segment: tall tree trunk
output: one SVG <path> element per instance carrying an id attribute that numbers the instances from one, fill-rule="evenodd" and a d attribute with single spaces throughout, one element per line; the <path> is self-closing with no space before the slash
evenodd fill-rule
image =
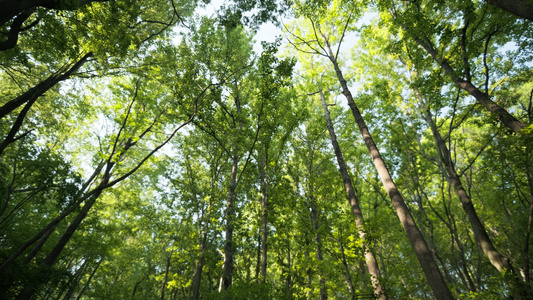
<path id="1" fill-rule="evenodd" d="M 321 237 L 319 229 L 319 225 L 318 214 L 316 205 L 316 201 L 312 187 L 311 188 L 309 194 L 309 203 L 311 223 L 313 228 L 314 234 L 315 247 L 317 262 L 318 263 L 317 270 L 319 282 L 320 300 L 325 300 L 328 298 L 326 289 L 325 284 L 325 278 L 323 272 L 323 256 L 321 246 Z"/>
<path id="2" fill-rule="evenodd" d="M 207 241 L 207 236 L 208 224 L 210 221 L 210 207 L 209 205 L 207 216 L 205 219 L 206 225 L 205 223 L 203 235 L 200 239 L 199 244 L 199 257 L 197 262 L 195 266 L 195 270 L 193 278 L 192 286 L 193 290 L 193 299 L 198 300 L 200 297 L 200 290 L 203 267 L 205 262 L 205 255 L 204 253 Z"/>
<path id="3" fill-rule="evenodd" d="M 86 201 L 83 207 L 76 217 L 71 223 L 65 232 L 61 237 L 52 251 L 48 255 L 43 262 L 43 266 L 45 270 L 53 266 L 62 251 L 87 214 L 90 209 L 94 204 L 99 195 L 99 194 L 94 196 Z M 30 299 L 34 294 L 37 289 L 40 285 L 45 283 L 47 276 L 43 276 L 43 282 L 39 281 L 31 281 L 27 283 L 17 297 L 17 299 Z"/>
<path id="4" fill-rule="evenodd" d="M 267 169 L 268 161 L 268 149 L 263 144 L 263 152 L 260 167 L 260 174 L 261 196 L 261 202 L 262 236 L 261 243 L 262 247 L 261 258 L 261 278 L 260 283 L 266 283 L 267 261 L 267 238 L 268 234 L 267 221 L 268 188 L 268 184 L 266 178 Z"/>
<path id="5" fill-rule="evenodd" d="M 417 93 L 419 99 L 424 107 L 424 119 L 431 128 L 436 145 L 439 159 L 443 165 L 446 172 L 444 176 L 450 185 L 455 191 L 459 199 L 466 214 L 473 231 L 476 242 L 490 262 L 499 272 L 506 275 L 506 280 L 514 290 L 515 299 L 520 298 L 521 291 L 516 290 L 522 287 L 508 259 L 496 249 L 486 231 L 484 226 L 481 222 L 469 195 L 467 193 L 463 186 L 459 176 L 456 171 L 452 160 L 450 151 L 447 146 L 446 143 L 440 134 L 429 110 L 425 105 L 419 94 Z"/>
<path id="6" fill-rule="evenodd" d="M 360 132 L 384 187 L 391 201 L 409 240 L 422 268 L 436 299 L 454 299 L 454 298 L 443 277 L 431 253 L 429 248 L 413 218 L 402 196 L 398 190 L 382 158 L 366 124 L 355 102 L 339 67 L 336 57 L 333 53 L 326 38 L 323 38 L 328 52 L 328 57 L 332 63 L 337 77 L 342 89 L 342 93 L 346 98 Z"/>
<path id="7" fill-rule="evenodd" d="M 235 210 L 234 206 L 235 196 L 235 192 L 237 184 L 237 179 L 238 165 L 239 159 L 237 155 L 232 156 L 232 168 L 230 180 L 230 184 L 228 190 L 227 201 L 225 215 L 226 223 L 224 252 L 225 258 L 223 266 L 224 266 L 222 281 L 222 286 L 225 291 L 230 287 L 232 283 L 233 263 L 233 234 L 234 228 Z"/>
<path id="8" fill-rule="evenodd" d="M 331 141 L 337 160 L 345 188 L 348 201 L 355 219 L 356 227 L 364 248 L 365 260 L 369 274 L 371 275 L 371 280 L 374 291 L 374 295 L 379 299 L 386 299 L 385 290 L 380 281 L 381 276 L 380 271 L 373 252 L 369 245 L 369 243 L 366 239 L 364 220 L 353 185 L 344 160 L 342 152 L 338 143 L 337 138 L 326 102 L 325 97 L 322 90 L 320 90 L 320 97 L 324 111 L 324 116 L 326 120 Z"/>
<path id="9" fill-rule="evenodd" d="M 90 283 L 95 274 L 99 267 L 102 262 L 102 260 L 99 260 L 91 273 L 87 281 L 84 285 L 80 292 L 79 291 L 77 298 L 76 296 L 76 300 L 80 300 L 85 290 Z"/>
<path id="10" fill-rule="evenodd" d="M 171 252 L 168 257 L 166 262 L 165 273 L 161 286 L 160 290 L 161 296 L 160 300 L 164 300 L 165 296 L 166 285 L 168 280 L 168 275 L 169 273 L 171 260 L 172 256 L 172 252 Z"/>

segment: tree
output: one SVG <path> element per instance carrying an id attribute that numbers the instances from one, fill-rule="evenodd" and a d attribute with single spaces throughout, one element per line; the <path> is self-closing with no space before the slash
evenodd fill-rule
<path id="1" fill-rule="evenodd" d="M 385 290 L 380 281 L 381 275 L 373 252 L 368 244 L 369 243 L 366 238 L 365 227 L 363 217 L 356 194 L 345 163 L 343 155 L 338 143 L 329 112 L 328 106 L 325 100 L 325 96 L 322 90 L 319 90 L 320 97 L 324 111 L 324 116 L 326 120 L 328 129 L 330 136 L 332 145 L 335 151 L 336 156 L 350 206 L 355 219 L 356 226 L 364 247 L 365 259 L 367 265 L 368 271 L 371 276 L 372 283 L 374 288 L 374 295 L 380 299 L 386 299 L 386 295 Z M 339 245 L 342 247 L 342 243 Z M 341 247 L 341 253 L 343 250 Z"/>
<path id="2" fill-rule="evenodd" d="M 320 55 L 328 59 L 332 64 L 343 94 L 347 100 L 363 139 L 367 147 L 377 171 L 389 196 L 420 263 L 425 274 L 429 284 L 433 290 L 435 297 L 446 299 L 453 299 L 452 295 L 443 278 L 436 263 L 432 256 L 424 239 L 395 184 L 385 164 L 358 108 L 354 101 L 338 63 L 338 50 L 348 26 L 351 23 L 352 11 L 348 11 L 346 21 L 340 29 L 339 45 L 335 54 L 330 46 L 333 41 L 329 40 L 330 33 L 322 31 L 323 26 L 318 19 L 309 18 L 309 22 L 311 26 L 310 35 L 315 37 L 317 40 L 308 40 L 295 34 L 295 40 L 293 43 L 299 51 L 299 45 L 301 45 L 303 51 L 310 51 L 311 53 Z"/>
<path id="3" fill-rule="evenodd" d="M 509 40 L 501 41 L 495 37 L 500 34 L 500 20 L 490 16 L 490 8 L 471 3 L 463 7 L 457 7 L 457 13 L 461 13 L 463 26 L 459 27 L 456 20 L 449 18 L 432 19 L 431 14 L 435 13 L 433 4 L 420 6 L 416 4 L 412 5 L 400 6 L 393 3 L 390 13 L 392 20 L 388 18 L 392 24 L 396 24 L 404 30 L 410 38 L 423 48 L 435 61 L 449 78 L 459 87 L 475 98 L 486 109 L 494 115 L 504 124 L 513 131 L 517 133 L 526 127 L 526 124 L 519 120 L 490 98 L 491 89 L 496 90 L 499 84 L 498 76 L 506 76 L 500 73 L 499 65 L 488 66 L 487 56 L 498 56 L 494 49 L 498 44 L 494 45 L 494 41 L 505 43 Z M 520 22 L 510 19 L 506 35 L 506 39 L 513 36 L 509 33 L 519 28 L 524 28 Z M 505 67 L 509 73 L 514 66 L 514 61 Z M 474 62 L 483 63 L 483 68 L 476 68 Z M 383 8 L 391 3 L 383 3 L 381 7 L 383 11 L 390 12 Z M 438 12 L 447 17 L 448 13 Z M 445 46 L 441 50 L 437 50 L 441 45 Z M 480 48 L 480 43 L 484 43 L 484 47 Z M 443 31 L 439 32 L 434 30 L 436 28 Z M 484 91 L 479 88 L 482 84 Z M 431 12 L 424 9 L 430 8 Z M 446 26 L 446 21 L 451 22 Z M 519 69 L 521 64 L 517 64 Z M 441 38 L 437 39 L 440 34 Z"/>
<path id="4" fill-rule="evenodd" d="M 529 20 L 533 22 L 533 13 L 530 12 L 533 11 L 533 6 L 532 4 L 522 0 L 509 1 L 493 0 L 486 0 L 487 3 L 491 4 L 518 16 Z"/>

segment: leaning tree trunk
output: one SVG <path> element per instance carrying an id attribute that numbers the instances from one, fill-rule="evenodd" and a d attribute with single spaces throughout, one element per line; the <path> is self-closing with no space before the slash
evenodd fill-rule
<path id="1" fill-rule="evenodd" d="M 24 104 L 35 100 L 44 94 L 60 82 L 70 78 L 70 77 L 94 55 L 91 51 L 73 63 L 68 63 L 60 68 L 60 70 L 53 74 L 43 81 L 33 87 L 23 94 L 7 102 L 0 107 L 0 119 L 4 118 L 5 116 Z"/>
<path id="2" fill-rule="evenodd" d="M 386 299 L 385 290 L 380 281 L 381 276 L 379 268 L 373 252 L 370 247 L 366 237 L 364 221 L 363 217 L 354 188 L 345 163 L 342 152 L 338 143 L 337 139 L 323 92 L 320 89 L 320 96 L 329 133 L 342 177 L 350 207 L 355 218 L 355 222 L 358 233 L 363 245 L 365 254 L 365 260 L 368 271 L 371 276 L 372 285 L 374 289 L 374 296 L 378 299 Z M 342 250 L 342 243 L 339 242 L 341 246 Z M 344 253 L 342 253 L 343 257 L 344 260 Z"/>
<path id="3" fill-rule="evenodd" d="M 526 127 L 525 124 L 517 119 L 506 110 L 490 99 L 488 92 L 483 92 L 470 81 L 471 80 L 460 78 L 457 73 L 448 62 L 445 58 L 441 57 L 433 46 L 429 41 L 425 41 L 415 36 L 414 40 L 427 51 L 434 60 L 438 63 L 448 76 L 450 76 L 452 80 L 455 84 L 475 98 L 484 108 L 497 117 L 502 123 L 513 131 L 517 133 Z"/>
<path id="4" fill-rule="evenodd" d="M 488 3 L 498 7 L 511 13 L 515 15 L 533 22 L 533 2 L 526 0 L 484 0 Z"/>
<path id="5" fill-rule="evenodd" d="M 328 41 L 324 38 L 325 45 L 328 52 L 328 57 L 332 63 L 337 77 L 342 89 L 342 93 L 346 98 L 360 132 L 384 187 L 390 199 L 412 247 L 436 299 L 454 299 L 454 298 L 443 277 L 424 238 L 414 220 L 402 196 L 398 190 L 382 158 L 366 124 L 355 102 L 339 67 L 336 57 L 332 51 Z"/>
<path id="6" fill-rule="evenodd" d="M 477 213 L 470 197 L 463 186 L 459 176 L 456 171 L 451 156 L 451 154 L 434 121 L 433 121 L 431 113 L 427 107 L 424 107 L 424 118 L 426 122 L 430 127 L 437 147 L 438 157 L 444 168 L 445 172 L 444 176 L 450 185 L 455 191 L 459 199 L 466 214 L 473 231 L 475 240 L 477 244 L 481 249 L 490 262 L 500 273 L 504 274 L 507 282 L 512 288 L 515 299 L 519 299 L 523 297 L 521 289 L 522 284 L 519 281 L 510 263 L 508 258 L 501 254 L 494 246 Z M 421 105 L 425 106 L 423 101 Z"/>
<path id="7" fill-rule="evenodd" d="M 62 251 L 70 240 L 74 233 L 78 228 L 81 223 L 85 218 L 87 214 L 90 209 L 94 204 L 99 195 L 99 194 L 89 199 L 85 204 L 74 220 L 73 220 L 52 251 L 48 255 L 43 262 L 44 270 L 46 270 L 53 266 Z M 38 288 L 41 284 L 45 284 L 48 276 L 43 276 L 43 282 L 39 281 L 32 281 L 27 283 L 17 297 L 18 300 L 27 299 L 31 299 Z"/>

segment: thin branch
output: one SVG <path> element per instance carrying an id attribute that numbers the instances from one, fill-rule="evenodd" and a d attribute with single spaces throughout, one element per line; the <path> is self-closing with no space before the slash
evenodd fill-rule
<path id="1" fill-rule="evenodd" d="M 311 18 L 309 18 L 310 23 L 311 22 L 313 30 L 316 40 L 317 43 L 320 48 L 321 49 L 325 52 L 323 53 L 327 53 L 327 52 L 324 47 L 320 42 L 320 40 L 317 34 L 317 29 L 319 33 L 324 37 L 324 36 L 320 30 L 315 24 Z M 324 38 L 326 41 L 327 43 L 327 39 Z"/>
<path id="2" fill-rule="evenodd" d="M 134 167 L 129 171 L 116 179 L 111 181 L 104 186 L 104 188 L 108 188 L 129 177 L 135 172 L 152 156 L 160 149 L 168 143 L 177 133 L 180 129 L 192 122 L 197 114 L 198 102 L 202 98 L 209 87 L 211 87 L 211 84 L 204 88 L 201 92 L 196 98 L 194 102 L 194 110 L 189 119 L 176 128 L 169 136 L 168 138 L 156 147 L 149 153 Z"/>
<path id="3" fill-rule="evenodd" d="M 258 121 L 257 129 L 253 144 L 252 145 L 248 153 L 248 157 L 247 158 L 244 166 L 239 175 L 237 179 L 236 186 L 237 186 L 250 160 L 251 155 L 256 143 L 258 139 L 258 137 L 260 130 L 260 126 Z M 258 118 L 259 119 L 260 115 Z"/>
<path id="4" fill-rule="evenodd" d="M 466 37 L 469 24 L 470 24 L 470 18 L 467 16 L 464 17 L 466 18 L 464 27 L 462 28 L 461 47 L 463 59 L 463 61 L 465 69 L 465 76 L 467 81 L 471 81 L 471 76 L 470 65 L 468 59 L 467 51 L 466 42 L 467 37 Z"/>
<path id="5" fill-rule="evenodd" d="M 490 41 L 490 40 L 494 34 L 495 35 L 498 31 L 497 27 L 495 30 L 490 33 L 489 34 L 487 38 L 485 43 L 483 57 L 483 61 L 485 72 L 485 92 L 488 96 L 489 92 L 489 76 L 490 78 L 489 72 L 489 68 L 486 60 L 488 48 Z"/>
<path id="6" fill-rule="evenodd" d="M 483 152 L 487 147 L 490 144 L 488 143 L 484 143 L 484 144 L 480 150 L 478 152 L 472 161 L 462 170 L 459 171 L 461 172 L 457 175 L 460 177 L 469 169 Z"/>
<path id="7" fill-rule="evenodd" d="M 335 60 L 337 60 L 343 40 L 345 36 L 347 29 L 355 10 L 355 6 L 354 5 L 354 10 L 351 12 L 350 13 L 345 23 L 339 42 L 335 56 Z"/>
<path id="8" fill-rule="evenodd" d="M 138 79 L 135 84 L 134 96 L 133 97 L 126 111 L 126 115 L 120 127 L 116 137 L 110 154 L 107 160 L 107 163 L 108 167 L 106 171 L 106 173 L 109 169 L 110 164 L 113 157 L 116 151 L 117 145 L 123 130 L 124 130 L 127 121 L 131 112 L 131 111 L 133 104 L 136 100 L 138 93 L 138 91 L 140 79 Z"/>
<path id="9" fill-rule="evenodd" d="M 304 53 L 313 54 L 317 54 L 326 57 L 328 56 L 311 46 L 311 42 L 315 42 L 319 43 L 318 38 L 317 36 L 317 40 L 307 41 L 291 32 L 288 28 L 284 25 L 286 32 L 287 32 L 292 36 L 308 47 L 315 52 L 307 51 L 302 49 L 295 43 L 288 39 L 288 42 L 297 50 Z M 316 31 L 315 34 L 316 35 Z"/>

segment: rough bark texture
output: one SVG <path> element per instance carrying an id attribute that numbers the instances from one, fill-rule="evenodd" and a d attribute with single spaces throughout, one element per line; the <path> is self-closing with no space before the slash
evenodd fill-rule
<path id="1" fill-rule="evenodd" d="M 417 257 L 436 299 L 454 299 L 454 298 L 443 277 L 434 259 L 426 242 L 414 220 L 403 198 L 395 185 L 374 141 L 366 124 L 358 108 L 355 103 L 335 57 L 326 39 L 325 42 L 328 52 L 328 56 L 334 67 L 338 80 L 341 85 L 343 94 L 346 98 L 355 120 L 380 178 L 408 238 Z"/>
<path id="2" fill-rule="evenodd" d="M 365 253 L 365 260 L 372 282 L 374 290 L 374 294 L 377 299 L 386 299 L 385 290 L 380 281 L 381 276 L 379 268 L 374 255 L 368 244 L 366 237 L 364 221 L 363 217 L 354 188 L 345 163 L 342 152 L 338 143 L 337 139 L 323 92 L 320 90 L 320 96 L 328 129 L 341 174 L 350 206 L 355 219 L 356 226 L 360 239 L 363 240 L 363 245 Z M 344 253 L 342 253 L 343 257 L 344 259 Z"/>
<path id="3" fill-rule="evenodd" d="M 484 0 L 488 3 L 498 7 L 511 13 L 515 15 L 533 22 L 533 2 L 526 0 Z"/>

